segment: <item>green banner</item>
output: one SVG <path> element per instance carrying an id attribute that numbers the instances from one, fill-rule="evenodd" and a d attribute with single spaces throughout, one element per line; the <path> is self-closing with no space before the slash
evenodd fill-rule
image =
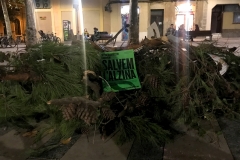
<path id="1" fill-rule="evenodd" d="M 108 92 L 112 91 L 116 92 L 119 91 L 136 89 L 141 88 L 136 69 L 134 54 L 133 50 L 125 50 L 121 51 L 109 52 L 102 53 L 101 58 L 102 58 L 103 72 L 102 76 L 107 81 L 103 81 L 104 92 Z"/>

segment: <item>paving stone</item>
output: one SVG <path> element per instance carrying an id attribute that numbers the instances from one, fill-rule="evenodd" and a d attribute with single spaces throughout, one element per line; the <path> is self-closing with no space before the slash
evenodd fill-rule
<path id="1" fill-rule="evenodd" d="M 129 154 L 127 160 L 162 160 L 163 158 L 163 149 L 164 144 L 161 145 L 163 146 L 153 146 L 151 143 L 147 142 L 134 141 L 134 142 L 131 149 Z"/>
<path id="2" fill-rule="evenodd" d="M 21 134 L 15 134 L 18 133 L 16 130 L 12 130 L 2 136 L 0 136 L 0 155 L 6 158 L 14 160 L 25 160 L 26 158 L 25 152 L 26 146 L 30 146 L 30 143 L 26 142 L 29 140 L 24 140 Z"/>
<path id="3" fill-rule="evenodd" d="M 202 137 L 198 135 L 198 131 L 192 129 L 187 126 L 180 123 L 176 123 L 174 127 L 178 130 L 182 131 L 184 134 L 177 136 L 173 142 L 171 143 L 167 143 L 165 147 L 164 158 L 164 160 L 171 160 L 169 159 L 178 160 L 233 160 L 233 157 L 230 150 L 225 138 L 223 134 L 217 134 L 215 133 L 220 133 L 221 129 L 216 119 L 214 119 L 210 121 L 202 120 L 204 121 L 199 121 L 200 125 L 206 130 L 206 135 L 205 133 Z"/>
<path id="4" fill-rule="evenodd" d="M 11 130 L 11 131 L 4 135 L 0 137 L 0 143 L 2 143 L 5 147 L 19 150 L 23 150 L 24 148 L 24 143 L 21 136 L 20 135 L 16 135 L 17 131 L 15 130 Z"/>
<path id="5" fill-rule="evenodd" d="M 219 123 L 225 138 L 226 138 L 226 140 L 233 156 L 234 158 L 234 160 L 240 160 L 240 127 L 240 120 L 230 120 L 225 118 L 221 118 L 220 120 L 219 118 Z"/>
<path id="6" fill-rule="evenodd" d="M 164 156 L 164 160 L 233 160 L 233 158 L 231 154 L 218 149 L 210 144 L 208 143 L 203 142 L 196 138 L 189 135 L 184 135 L 178 137 L 171 143 L 166 144 L 165 149 Z"/>
<path id="7" fill-rule="evenodd" d="M 74 145 L 81 135 L 77 134 L 76 134 L 72 136 L 71 139 L 70 143 L 64 145 L 60 145 L 55 148 L 52 149 L 48 151 L 43 152 L 40 156 L 36 157 L 28 157 L 29 160 L 57 160 L 61 159 L 70 148 Z M 58 143 L 59 142 L 57 139 L 57 143 L 55 138 L 51 138 L 46 142 L 45 146 L 46 146 Z"/>
<path id="8" fill-rule="evenodd" d="M 26 159 L 29 155 L 27 154 L 27 150 L 28 152 L 30 148 L 36 148 L 43 145 L 45 143 L 50 139 L 52 135 L 50 134 L 46 136 L 40 141 L 37 143 L 33 143 L 35 137 L 24 136 L 22 135 L 28 131 L 25 129 L 21 129 L 19 128 L 15 129 L 11 127 L 8 128 L 6 128 L 5 133 L 0 135 L 0 156 L 1 156 L 5 158 L 5 159 L 2 160 L 8 159 L 15 160 L 26 160 Z M 39 125 L 40 126 L 44 127 L 45 124 L 43 120 Z M 39 128 L 36 128 L 36 130 L 39 130 Z M 5 128 L 0 128 L 1 129 L 5 129 Z M 1 160 L 1 157 L 0 158 L 0 160 Z"/>
<path id="9" fill-rule="evenodd" d="M 121 146 L 116 145 L 113 139 L 107 140 L 108 141 L 103 141 L 100 137 L 100 133 L 96 133 L 96 136 L 90 135 L 87 139 L 87 137 L 83 135 L 79 139 L 69 150 L 61 159 L 62 160 L 111 160 L 126 160 L 130 150 L 132 143 L 128 143 Z"/>

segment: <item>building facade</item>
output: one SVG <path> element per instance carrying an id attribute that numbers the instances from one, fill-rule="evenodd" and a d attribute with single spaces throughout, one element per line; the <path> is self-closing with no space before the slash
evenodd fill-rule
<path id="1" fill-rule="evenodd" d="M 202 0 L 186 1 L 182 0 L 176 1 L 163 0 L 162 2 L 159 1 L 150 3 L 146 0 L 139 0 L 139 33 L 140 40 L 147 36 L 147 28 L 154 22 L 156 22 L 161 35 L 164 35 L 170 24 L 174 24 L 177 29 L 181 24 L 185 24 L 185 29 L 190 30 L 194 28 L 194 24 L 198 24 L 201 30 L 212 30 L 213 33 L 218 33 L 225 37 L 240 37 L 240 0 Z M 79 30 L 79 35 L 83 33 L 84 28 L 86 28 L 90 34 L 93 34 L 93 28 L 95 27 L 99 29 L 99 31 L 106 31 L 111 34 L 115 35 L 122 27 L 124 23 L 128 23 L 129 18 L 128 11 L 129 4 L 121 0 L 81 0 L 81 4 L 79 0 L 34 0 L 35 21 L 37 30 L 42 30 L 46 33 L 55 33 L 63 40 L 68 40 L 70 32 L 76 35 Z M 25 20 L 23 16 L 19 16 L 21 35 L 25 34 Z M 117 41 L 126 40 L 128 37 L 126 31 L 117 37 Z M 0 29 L 3 33 L 3 26 L 0 25 Z"/>
<path id="2" fill-rule="evenodd" d="M 13 37 L 16 38 L 16 36 L 23 36 L 25 32 L 25 23 L 26 25 L 25 11 L 24 6 L 20 4 L 12 4 L 12 8 L 8 7 L 8 10 L 10 22 Z M 0 22 L 0 36 L 5 36 L 7 33 L 6 29 L 5 24 L 3 13 L 1 13 Z"/>

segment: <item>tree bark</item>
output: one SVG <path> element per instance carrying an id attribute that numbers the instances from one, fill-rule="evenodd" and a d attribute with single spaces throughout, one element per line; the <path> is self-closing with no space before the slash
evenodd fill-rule
<path id="1" fill-rule="evenodd" d="M 29 47 L 30 47 L 36 44 L 37 42 L 36 29 L 35 25 L 33 7 L 34 9 L 33 5 L 33 1 L 31 0 L 25 0 L 26 16 L 26 46 Z"/>
<path id="2" fill-rule="evenodd" d="M 129 23 L 130 21 L 129 34 L 128 45 L 140 44 L 139 43 L 139 25 L 138 8 L 138 0 L 130 0 L 130 5 L 129 9 L 130 8 L 129 12 L 130 16 Z"/>
<path id="3" fill-rule="evenodd" d="M 9 37 L 12 36 L 12 31 L 9 17 L 7 8 L 6 3 L 6 1 L 5 0 L 1 0 L 1 4 L 2 8 L 5 21 L 5 25 L 7 33 L 8 38 Z"/>

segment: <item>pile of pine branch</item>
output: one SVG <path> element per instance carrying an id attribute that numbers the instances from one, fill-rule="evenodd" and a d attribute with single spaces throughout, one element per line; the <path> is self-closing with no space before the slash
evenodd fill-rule
<path id="1" fill-rule="evenodd" d="M 135 57 L 137 70 L 142 88 L 128 91 L 123 91 L 115 93 L 104 93 L 102 86 L 100 58 L 101 53 L 88 43 L 69 46 L 60 46 L 53 44 L 43 44 L 30 49 L 26 54 L 20 56 L 12 57 L 7 66 L 3 66 L 0 71 L 1 85 L 0 101 L 1 109 L 0 122 L 4 123 L 9 122 L 19 122 L 20 119 L 27 123 L 29 119 L 34 117 L 41 112 L 39 121 L 43 117 L 47 119 L 49 125 L 47 129 L 53 129 L 55 134 L 58 135 L 59 139 L 71 137 L 76 130 L 86 134 L 96 131 L 96 125 L 102 134 L 104 140 L 112 134 L 118 133 L 118 143 L 124 143 L 136 139 L 148 141 L 158 145 L 167 140 L 174 130 L 170 125 L 180 119 L 185 123 L 191 124 L 196 122 L 200 119 L 204 119 L 208 120 L 217 116 L 224 116 L 237 117 L 239 114 L 239 82 L 240 78 L 238 74 L 240 63 L 240 58 L 236 56 L 231 52 L 216 47 L 212 44 L 202 44 L 197 47 L 189 46 L 184 52 L 179 44 L 172 44 L 159 39 L 144 39 L 138 47 L 134 45 L 134 49 L 139 47 L 141 49 L 135 51 Z M 224 65 L 220 63 L 215 63 L 209 54 L 219 56 L 228 64 L 228 71 L 222 76 L 219 72 Z M 39 133 L 38 138 L 46 134 L 45 130 Z M 86 67 L 85 65 L 84 56 L 86 56 Z M 8 67 L 12 67 L 11 71 Z"/>

